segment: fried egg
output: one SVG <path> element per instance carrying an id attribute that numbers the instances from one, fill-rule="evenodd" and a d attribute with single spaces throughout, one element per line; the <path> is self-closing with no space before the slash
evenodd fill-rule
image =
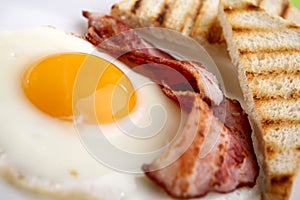
<path id="1" fill-rule="evenodd" d="M 50 27 L 40 27 L 35 29 L 10 32 L 5 30 L 0 33 L 0 58 L 1 62 L 0 85 L 0 124 L 0 167 L 3 177 L 15 185 L 38 193 L 56 198 L 85 199 L 118 199 L 134 193 L 143 185 L 150 184 L 139 171 L 142 164 L 151 161 L 157 153 L 172 141 L 176 135 L 183 116 L 178 106 L 163 94 L 158 85 L 107 55 L 99 52 L 89 43 L 78 37 Z"/>
<path id="2" fill-rule="evenodd" d="M 0 32 L 0 59 L 1 63 L 0 84 L 0 174 L 6 181 L 35 195 L 36 199 L 101 199 L 172 199 L 162 189 L 149 180 L 141 173 L 140 168 L 143 163 L 149 163 L 175 139 L 185 119 L 185 115 L 176 104 L 165 96 L 157 85 L 147 78 L 136 73 L 131 69 L 107 55 L 99 52 L 89 43 L 78 37 L 50 27 L 40 27 L 34 29 L 10 32 L 6 31 Z M 222 194 L 210 193 L 202 199 L 257 199 L 259 194 L 257 186 L 253 189 L 241 188 L 229 194 Z"/>

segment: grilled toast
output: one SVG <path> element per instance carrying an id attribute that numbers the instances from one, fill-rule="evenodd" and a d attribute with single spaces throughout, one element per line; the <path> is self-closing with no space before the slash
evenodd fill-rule
<path id="1" fill-rule="evenodd" d="M 124 21 L 132 28 L 154 26 L 170 28 L 192 37 L 202 44 L 210 43 L 211 44 L 225 44 L 224 38 L 222 34 L 222 29 L 218 20 L 218 10 L 219 0 L 124 0 L 114 5 L 111 10 L 111 15 Z M 271 14 L 278 15 L 286 19 L 288 19 L 300 24 L 300 11 L 289 3 L 288 0 L 247 0 L 267 10 Z"/>
<path id="2" fill-rule="evenodd" d="M 300 48 L 300 26 L 294 23 L 285 20 L 279 17 L 270 15 L 263 9 L 246 1 L 228 0 L 221 0 L 219 8 L 219 17 L 232 61 L 238 67 L 238 76 L 247 106 L 246 110 L 257 128 L 256 137 L 260 143 L 259 148 L 263 155 L 262 164 L 263 175 L 262 180 L 263 192 L 265 199 L 287 199 L 289 198 L 294 179 L 298 172 L 300 161 Z"/>

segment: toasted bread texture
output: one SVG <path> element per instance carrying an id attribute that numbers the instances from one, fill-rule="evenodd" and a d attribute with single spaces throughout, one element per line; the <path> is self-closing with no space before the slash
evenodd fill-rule
<path id="1" fill-rule="evenodd" d="M 193 38 L 203 44 L 209 43 L 214 44 L 226 44 L 222 33 L 222 29 L 218 20 L 218 10 L 219 0 L 124 0 L 114 5 L 111 10 L 111 15 L 124 21 L 132 28 L 154 26 L 163 27 L 173 29 Z M 246 0 L 258 6 L 263 8 L 271 14 L 280 16 L 300 24 L 300 11 L 289 3 L 288 0 Z"/>
<path id="2" fill-rule="evenodd" d="M 221 0 L 219 7 L 219 17 L 232 61 L 238 68 L 238 76 L 247 106 L 247 112 L 257 128 L 256 135 L 258 139 L 263 157 L 262 163 L 263 177 L 262 182 L 264 199 L 289 199 L 293 181 L 298 172 L 300 161 L 300 47 L 300 26 L 277 16 L 271 15 L 260 7 L 247 1 L 233 0 Z"/>

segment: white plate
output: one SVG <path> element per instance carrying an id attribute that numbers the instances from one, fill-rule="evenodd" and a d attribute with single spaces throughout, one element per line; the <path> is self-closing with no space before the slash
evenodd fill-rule
<path id="1" fill-rule="evenodd" d="M 47 1 L 29 0 L 25 1 L 21 0 L 11 0 L 7 1 L 1 0 L 0 24 L 0 30 L 15 30 L 32 28 L 44 25 L 50 25 L 68 32 L 73 32 L 81 35 L 84 33 L 86 26 L 86 20 L 82 17 L 81 12 L 83 10 L 95 11 L 103 13 L 108 13 L 111 6 L 119 0 L 57 0 Z M 40 197 L 21 191 L 9 185 L 0 178 L 0 199 L 23 200 L 23 199 L 30 200 L 40 199 Z M 300 199 L 300 189 L 298 189 L 300 184 L 300 177 L 298 177 L 294 186 L 292 197 L 293 200 Z M 223 70 L 221 73 L 225 73 Z M 226 87 L 226 80 L 225 85 Z"/>

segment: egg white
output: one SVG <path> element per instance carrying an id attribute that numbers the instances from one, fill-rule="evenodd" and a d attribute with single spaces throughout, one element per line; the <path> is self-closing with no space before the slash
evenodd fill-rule
<path id="1" fill-rule="evenodd" d="M 101 198 L 119 198 L 123 194 L 133 190 L 136 186 L 134 179 L 139 175 L 130 175 L 115 171 L 97 161 L 85 148 L 77 133 L 78 129 L 73 123 L 53 118 L 37 109 L 26 97 L 21 86 L 22 75 L 31 63 L 40 58 L 54 53 L 71 52 L 95 53 L 95 49 L 91 44 L 80 38 L 49 27 L 41 27 L 35 29 L 11 32 L 7 31 L 0 32 L 0 58 L 1 62 L 0 85 L 1 96 L 0 101 L 0 146 L 3 156 L 1 156 L 1 168 L 15 173 L 10 179 L 17 178 L 20 184 L 28 188 L 55 193 L 81 192 Z M 180 109 L 170 100 L 164 96 L 157 85 L 153 84 L 137 89 L 137 105 L 129 117 L 134 124 L 144 126 L 151 123 L 150 109 L 154 105 L 161 105 L 169 117 L 161 131 L 166 132 L 168 137 L 176 133 L 177 129 L 173 124 L 180 124 Z M 119 127 L 113 124 L 108 124 L 102 126 L 103 133 L 108 135 L 109 141 L 116 147 L 128 152 L 137 151 L 146 152 L 166 143 L 169 139 L 164 134 L 155 139 L 140 143 L 136 140 L 126 136 L 119 131 Z M 130 69 L 118 62 L 118 67 L 125 71 Z M 107 60 L 112 58 L 102 53 L 97 55 Z M 113 157 L 110 152 L 102 151 Z M 91 131 L 93 125 L 88 125 Z"/>

